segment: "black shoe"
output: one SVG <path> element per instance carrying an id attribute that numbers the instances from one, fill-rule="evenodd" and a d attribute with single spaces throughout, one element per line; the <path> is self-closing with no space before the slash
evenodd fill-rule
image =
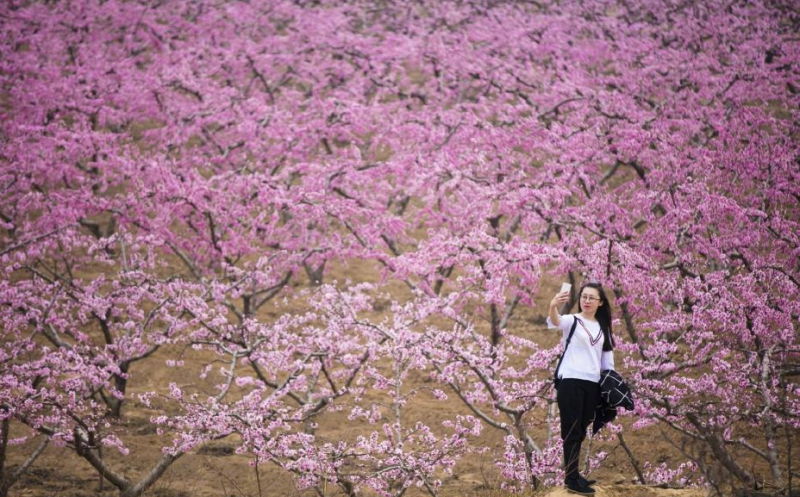
<path id="1" fill-rule="evenodd" d="M 570 493 L 587 496 L 595 496 L 595 490 L 587 485 L 584 484 L 579 480 L 576 481 L 571 481 L 565 482 L 566 487 L 568 493 Z"/>
<path id="2" fill-rule="evenodd" d="M 582 476 L 578 476 L 578 482 L 579 484 L 584 486 L 588 486 L 592 485 L 596 483 L 596 479 L 587 479 Z"/>

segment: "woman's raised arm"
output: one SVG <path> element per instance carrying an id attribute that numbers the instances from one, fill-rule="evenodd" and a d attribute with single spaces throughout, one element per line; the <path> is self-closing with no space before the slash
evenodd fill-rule
<path id="1" fill-rule="evenodd" d="M 560 315 L 558 309 L 566 303 L 569 299 L 569 291 L 565 291 L 557 294 L 551 299 L 549 307 L 549 311 L 548 315 L 552 324 L 555 326 L 560 326 Z"/>

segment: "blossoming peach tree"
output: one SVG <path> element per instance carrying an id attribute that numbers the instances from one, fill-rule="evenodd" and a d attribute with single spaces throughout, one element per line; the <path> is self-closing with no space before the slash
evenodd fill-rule
<path id="1" fill-rule="evenodd" d="M 367 489 L 398 497 L 414 487 L 435 496 L 461 456 L 488 452 L 509 488 L 558 481 L 560 461 L 548 379 L 558 350 L 539 345 L 533 326 L 521 324 L 521 308 L 535 303 L 543 275 L 601 279 L 615 299 L 618 364 L 634 385 L 638 399 L 634 428 L 658 424 L 683 453 L 697 481 L 723 492 L 729 487 L 789 486 L 792 478 L 791 448 L 800 425 L 798 316 L 800 167 L 797 151 L 800 44 L 795 35 L 800 18 L 789 2 L 554 2 L 296 2 L 273 0 L 245 2 L 137 1 L 13 2 L 0 5 L 0 141 L 0 318 L 0 495 L 4 495 L 49 443 L 70 448 L 125 497 L 141 495 L 182 455 L 223 437 L 258 464 L 276 463 L 305 488 L 332 484 L 351 497 Z M 124 421 L 129 411 L 146 412 L 163 442 L 149 469 L 136 476 L 123 469 L 130 452 Z M 638 479 L 649 484 L 690 477 L 678 469 L 631 457 Z M 369 282 L 335 282 L 333 268 L 370 268 Z M 504 437 L 504 450 L 495 452 L 481 435 L 487 429 Z M 7 464 L 10 451 L 37 437 L 16 465 Z M 419 401 L 442 406 L 436 417 L 420 412 Z M 756 474 L 752 461 L 758 459 L 769 474 Z M 154 366 L 168 372 L 150 379 Z"/>

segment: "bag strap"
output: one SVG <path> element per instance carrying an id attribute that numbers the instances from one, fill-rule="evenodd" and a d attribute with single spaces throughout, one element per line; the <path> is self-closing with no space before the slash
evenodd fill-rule
<path id="1" fill-rule="evenodd" d="M 571 327 L 569 334 L 566 341 L 564 349 L 561 355 L 555 370 L 554 375 L 554 381 L 556 382 L 559 380 L 558 373 L 561 364 L 563 360 L 572 337 L 575 331 L 577 325 L 580 320 L 575 315 L 573 324 Z"/>

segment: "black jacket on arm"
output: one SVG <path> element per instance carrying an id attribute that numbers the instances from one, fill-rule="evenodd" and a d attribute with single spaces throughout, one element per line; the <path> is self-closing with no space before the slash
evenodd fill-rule
<path id="1" fill-rule="evenodd" d="M 596 433 L 607 423 L 613 421 L 616 416 L 618 407 L 622 407 L 628 410 L 634 410 L 634 405 L 633 394 L 627 384 L 617 372 L 613 370 L 603 370 L 601 373 L 600 385 L 601 395 L 601 402 L 597 407 L 595 413 L 595 418 L 593 423 L 592 432 Z"/>

